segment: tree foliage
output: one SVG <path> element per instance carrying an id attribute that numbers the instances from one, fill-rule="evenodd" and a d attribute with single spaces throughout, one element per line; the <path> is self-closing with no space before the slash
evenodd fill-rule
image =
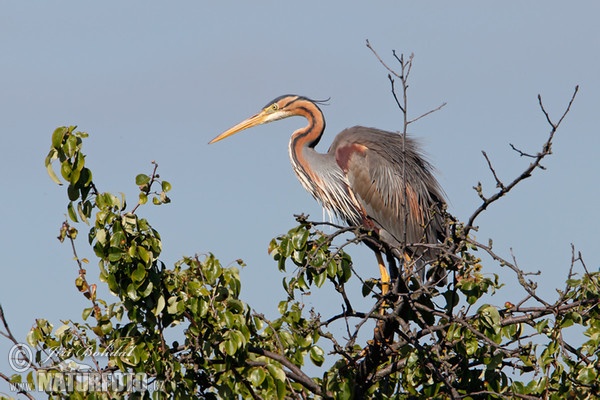
<path id="1" fill-rule="evenodd" d="M 575 248 L 565 284 L 554 301 L 539 297 L 531 275 L 521 270 L 514 258 L 507 259 L 496 253 L 491 243 L 477 243 L 471 236 L 478 215 L 538 169 L 551 151 L 552 140 L 575 97 L 576 90 L 562 117 L 555 123 L 538 100 L 550 127 L 549 137 L 537 154 L 519 154 L 531 158 L 531 164 L 509 184 L 499 180 L 485 152 L 498 188 L 488 196 L 480 185 L 475 186 L 482 203 L 465 224 L 447 215 L 448 239 L 439 245 L 442 253 L 436 264 L 447 272 L 448 284 L 438 287 L 421 283 L 408 273 L 401 274 L 384 297 L 378 280 L 359 276 L 347 249 L 371 234 L 363 229 L 338 227 L 328 234 L 321 223 L 298 215 L 298 225 L 270 242 L 269 250 L 278 269 L 284 274 L 276 318 L 268 318 L 240 299 L 241 283 L 238 266 L 222 266 L 214 255 L 192 255 L 168 265 L 161 258 L 161 236 L 141 214 L 144 206 L 169 204 L 170 183 L 160 177 L 156 163 L 149 174 L 138 174 L 133 180 L 139 189 L 138 202 L 129 211 L 124 196 L 101 191 L 86 164 L 82 146 L 87 135 L 72 126 L 55 129 L 46 163 L 51 178 L 58 183 L 67 182 L 67 220 L 61 225 L 58 239 L 69 245 L 76 264 L 75 288 L 89 301 L 80 318 L 57 323 L 38 318 L 26 341 L 35 351 L 29 375 L 1 376 L 14 383 L 24 380 L 32 382 L 40 371 L 61 376 L 65 360 L 91 360 L 97 373 L 145 373 L 153 389 L 89 391 L 85 386 L 66 393 L 56 379 L 47 391 L 52 398 L 191 398 L 214 399 L 245 398 L 263 399 L 440 398 L 595 398 L 599 396 L 598 372 L 600 365 L 599 272 L 590 272 Z M 524 295 L 517 303 L 494 304 L 494 293 L 502 287 L 496 267 L 515 273 Z M 307 309 L 302 298 L 306 292 L 333 289 L 339 296 L 339 308 Z M 406 111 L 406 83 L 413 60 L 396 57 L 401 67 L 399 74 L 391 70 L 390 81 L 400 80 L 404 93 L 397 104 Z M 97 259 L 98 283 L 92 283 L 87 270 L 97 263 L 77 256 L 77 246 L 90 245 Z M 112 295 L 106 300 L 98 296 L 97 285 L 105 285 Z M 6 331 L 2 334 L 17 343 L 1 313 Z M 481 253 L 496 261 L 483 267 Z M 358 296 L 349 287 L 363 286 Z M 346 333 L 340 336 L 338 326 L 344 327 Z M 405 119 L 405 127 L 415 120 Z"/>

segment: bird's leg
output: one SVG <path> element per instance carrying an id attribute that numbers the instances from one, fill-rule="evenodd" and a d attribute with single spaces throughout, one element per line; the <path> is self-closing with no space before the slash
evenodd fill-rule
<path id="1" fill-rule="evenodd" d="M 382 344 L 386 343 L 389 344 L 393 342 L 395 328 L 396 324 L 394 320 L 386 318 L 387 319 L 378 319 L 374 332 L 374 340 L 369 344 L 366 355 L 369 350 L 382 351 Z M 389 293 L 391 280 L 388 270 L 384 262 L 380 251 L 375 251 L 376 256 L 380 270 L 382 286 L 382 301 L 379 312 L 381 316 L 385 316 L 385 309 L 388 305 L 388 301 L 385 296 Z"/>
<path id="2" fill-rule="evenodd" d="M 399 272 L 396 263 L 396 258 L 394 255 L 392 250 L 386 247 L 385 252 L 388 265 L 388 270 L 390 275 L 390 279 L 393 280 L 397 279 L 399 275 Z"/>
<path id="3" fill-rule="evenodd" d="M 407 252 L 403 252 L 404 264 L 405 267 L 404 270 L 405 273 L 412 274 L 413 272 L 412 270 L 413 266 L 411 263 L 412 259 L 408 253 Z"/>
<path id="4" fill-rule="evenodd" d="M 380 271 L 382 284 L 382 295 L 384 296 L 388 293 L 389 289 L 390 280 L 390 276 L 388 272 L 387 268 L 379 251 L 375 252 Z"/>

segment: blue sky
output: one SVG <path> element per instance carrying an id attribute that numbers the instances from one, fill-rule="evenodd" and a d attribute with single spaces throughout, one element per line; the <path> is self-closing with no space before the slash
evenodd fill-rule
<path id="1" fill-rule="evenodd" d="M 552 116 L 559 117 L 577 83 L 581 88 L 573 109 L 557 135 L 551 156 L 544 164 L 548 170 L 537 174 L 480 217 L 477 238 L 485 242 L 493 236 L 496 250 L 507 257 L 511 246 L 523 270 L 542 270 L 540 292 L 553 297 L 554 287 L 563 287 L 570 260 L 570 243 L 582 251 L 589 268 L 597 270 L 600 255 L 597 243 L 600 219 L 594 205 L 599 196 L 597 110 L 600 103 L 600 26 L 597 22 L 600 6 L 595 2 L 516 2 L 509 4 L 474 2 L 328 2 L 306 1 L 289 6 L 279 2 L 101 2 L 5 2 L 0 3 L 0 110 L 3 132 L 0 136 L 3 189 L 0 198 L 1 302 L 16 336 L 23 339 L 36 318 L 47 318 L 59 326 L 59 319 L 79 319 L 81 308 L 89 306 L 73 285 L 77 272 L 68 247 L 55 240 L 66 210 L 65 189 L 50 182 L 43 165 L 54 127 L 73 124 L 91 134 L 84 147 L 97 186 L 103 191 L 124 192 L 132 205 L 136 198 L 135 174 L 151 171 L 150 161 L 157 160 L 161 176 L 173 183 L 172 204 L 162 208 L 144 207 L 140 212 L 160 231 L 164 241 L 163 261 L 170 265 L 184 255 L 213 252 L 227 265 L 241 257 L 248 265 L 242 272 L 243 298 L 260 312 L 272 315 L 282 294 L 281 277 L 266 251 L 270 239 L 294 226 L 293 214 L 304 213 L 321 220 L 322 210 L 297 182 L 288 161 L 287 144 L 290 134 L 304 123 L 301 119 L 290 119 L 248 131 L 210 147 L 207 141 L 258 110 L 271 99 L 287 92 L 331 100 L 324 110 L 328 125 L 320 149 L 324 152 L 338 131 L 359 124 L 393 131 L 401 129 L 402 117 L 391 96 L 387 72 L 364 45 L 367 38 L 390 65 L 395 65 L 390 51 L 415 53 L 410 92 L 410 112 L 415 116 L 447 101 L 447 107 L 410 127 L 411 133 L 421 138 L 449 199 L 451 212 L 464 221 L 480 203 L 472 187 L 480 180 L 488 194 L 495 186 L 480 150 L 486 150 L 501 178 L 508 182 L 529 163 L 510 149 L 509 142 L 528 152 L 537 152 L 550 130 L 536 102 L 540 92 Z M 371 254 L 363 245 L 349 249 L 360 272 L 378 274 Z M 338 299 L 331 293 L 306 299 L 308 305 L 328 311 Z M 518 301 L 522 294 L 510 285 L 493 302 Z M 5 356 L 10 346 L 0 339 L 0 371 L 9 372 Z M 484 271 L 509 277 L 509 272 L 487 262 Z M 82 237 L 78 244 L 81 255 L 93 258 Z M 88 278 L 97 282 L 97 272 L 91 263 Z M 0 392 L 9 390 L 0 382 Z"/>

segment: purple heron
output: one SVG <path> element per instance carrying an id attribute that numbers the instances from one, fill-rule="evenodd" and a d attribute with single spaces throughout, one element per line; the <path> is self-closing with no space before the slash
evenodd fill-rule
<path id="1" fill-rule="evenodd" d="M 323 154 L 316 151 L 315 147 L 319 142 L 325 129 L 325 119 L 318 105 L 322 103 L 297 95 L 283 95 L 268 103 L 260 112 L 236 125 L 213 139 L 208 144 L 215 143 L 236 133 L 254 126 L 294 116 L 307 118 L 308 125 L 293 132 L 289 144 L 289 154 L 293 168 L 304 188 L 327 209 L 351 226 L 363 227 L 375 234 L 378 240 L 363 240 L 375 252 L 382 279 L 382 293 L 387 293 L 390 278 L 380 252 L 386 253 L 392 277 L 397 275 L 394 258 L 399 260 L 406 270 L 416 272 L 423 283 L 425 276 L 425 265 L 436 258 L 435 244 L 444 239 L 443 193 L 432 172 L 432 166 L 424 159 L 418 142 L 405 135 L 359 126 L 346 129 L 337 135 L 327 153 Z"/>

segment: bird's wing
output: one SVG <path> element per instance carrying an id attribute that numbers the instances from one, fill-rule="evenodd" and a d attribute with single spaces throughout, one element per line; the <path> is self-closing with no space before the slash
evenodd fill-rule
<path id="1" fill-rule="evenodd" d="M 441 226 L 441 217 L 431 209 L 439 206 L 442 196 L 437 183 L 431 173 L 429 165 L 422 157 L 414 140 L 395 134 L 370 128 L 354 127 L 340 133 L 329 152 L 335 153 L 336 161 L 347 177 L 350 189 L 362 207 L 366 215 L 379 229 L 383 229 L 386 233 L 382 238 L 389 235 L 397 242 L 391 246 L 396 246 L 401 243 L 435 243 Z"/>

